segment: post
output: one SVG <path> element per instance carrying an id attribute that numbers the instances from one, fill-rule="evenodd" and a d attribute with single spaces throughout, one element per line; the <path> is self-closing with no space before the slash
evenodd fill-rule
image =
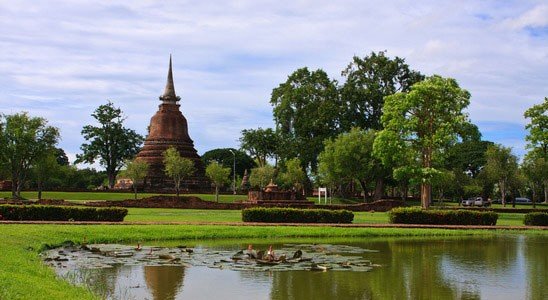
<path id="1" fill-rule="evenodd" d="M 236 186 L 235 171 L 235 166 L 236 160 L 235 162 L 236 153 L 231 149 L 228 150 L 233 154 L 233 194 L 236 195 L 236 188 L 235 184 Z"/>

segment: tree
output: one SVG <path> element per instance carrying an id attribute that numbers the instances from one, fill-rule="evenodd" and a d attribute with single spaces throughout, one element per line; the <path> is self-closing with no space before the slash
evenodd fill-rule
<path id="1" fill-rule="evenodd" d="M 298 191 L 303 189 L 306 178 L 306 174 L 302 168 L 302 164 L 298 158 L 293 158 L 285 161 L 285 171 L 281 174 L 281 178 L 284 183 L 289 186 Z"/>
<path id="2" fill-rule="evenodd" d="M 486 159 L 487 161 L 484 169 L 486 176 L 492 180 L 497 182 L 500 193 L 503 206 L 506 206 L 506 197 L 514 180 L 517 176 L 518 168 L 517 157 L 511 153 L 511 149 L 500 145 L 493 145 L 488 147 L 486 154 Z"/>
<path id="3" fill-rule="evenodd" d="M 183 179 L 190 176 L 195 173 L 195 169 L 194 162 L 190 159 L 181 157 L 180 153 L 173 147 L 169 147 L 163 154 L 164 158 L 163 161 L 165 168 L 165 173 L 174 180 L 176 191 L 177 197 L 179 197 L 180 191 L 180 184 Z"/>
<path id="4" fill-rule="evenodd" d="M 82 144 L 80 148 L 83 153 L 77 155 L 76 163 L 87 163 L 91 164 L 98 160 L 101 165 L 105 167 L 109 182 L 109 189 L 114 186 L 116 177 L 123 165 L 125 160 L 131 159 L 137 154 L 144 139 L 144 138 L 133 130 L 123 127 L 124 120 L 121 109 L 114 107 L 113 103 L 109 101 L 107 104 L 99 106 L 92 115 L 98 122 L 100 126 L 86 125 L 81 132 L 85 140 L 90 142 Z"/>
<path id="5" fill-rule="evenodd" d="M 145 161 L 134 159 L 134 160 L 126 162 L 126 168 L 122 172 L 122 176 L 126 177 L 132 180 L 132 185 L 134 192 L 135 200 L 137 200 L 137 186 L 138 182 L 143 181 L 147 174 L 149 165 Z"/>
<path id="6" fill-rule="evenodd" d="M 70 165 L 69 160 L 65 152 L 62 148 L 55 148 L 55 150 L 54 152 L 58 165 L 62 166 L 66 166 Z"/>
<path id="7" fill-rule="evenodd" d="M 32 168 L 33 174 L 37 185 L 38 195 L 38 200 L 42 200 L 42 192 L 45 184 L 53 175 L 59 171 L 60 167 L 56 156 L 58 147 L 44 153 L 38 157 Z"/>
<path id="8" fill-rule="evenodd" d="M 373 144 L 376 136 L 376 132 L 372 130 L 366 131 L 355 127 L 350 132 L 340 134 L 336 139 L 325 140 L 325 150 L 320 154 L 319 161 L 320 166 L 319 169 L 323 176 L 329 178 L 340 178 L 347 181 L 356 180 L 360 185 L 363 191 L 365 201 L 368 188 L 367 185 L 371 181 L 380 186 L 376 191 L 380 191 L 380 194 L 376 194 L 374 198 L 379 199 L 382 194 L 382 181 L 386 174 L 380 160 L 373 156 Z"/>
<path id="9" fill-rule="evenodd" d="M 340 131 L 339 121 L 340 113 L 340 104 L 336 81 L 330 79 L 323 70 L 310 71 L 306 68 L 301 68 L 290 75 L 287 80 L 272 91 L 271 101 L 276 129 L 279 133 L 283 146 L 279 150 L 282 160 L 298 157 L 305 168 L 310 167 L 312 172 L 316 172 L 318 155 L 323 149 L 323 141 L 328 138 L 336 136 Z"/>
<path id="10" fill-rule="evenodd" d="M 465 90 L 461 89 L 455 80 L 435 75 L 412 86 L 410 92 L 402 92 L 386 97 L 381 119 L 384 128 L 378 135 L 374 143 L 374 154 L 381 159 L 385 165 L 397 165 L 400 161 L 411 163 L 397 168 L 409 168 L 421 183 L 421 202 L 423 208 L 428 208 L 431 201 L 431 179 L 441 173 L 432 165 L 435 161 L 443 158 L 444 150 L 457 140 L 458 128 L 467 123 L 467 116 L 463 111 L 469 104 L 470 94 Z"/>
<path id="11" fill-rule="evenodd" d="M 544 158 L 539 156 L 534 152 L 530 152 L 526 155 L 522 165 L 522 169 L 524 174 L 531 189 L 533 201 L 533 208 L 538 201 L 538 190 L 546 190 L 548 183 L 548 162 Z M 546 203 L 546 197 L 545 200 Z"/>
<path id="12" fill-rule="evenodd" d="M 220 149 L 216 149 L 210 150 L 204 153 L 201 158 L 205 166 L 209 165 L 213 161 L 220 163 L 224 167 L 230 168 L 231 172 L 230 177 L 232 178 L 233 175 L 234 161 L 235 158 L 235 162 L 236 176 L 243 177 L 245 170 L 249 170 L 257 166 L 252 158 L 244 152 L 237 150 L 233 148 L 222 148 Z"/>
<path id="13" fill-rule="evenodd" d="M 256 160 L 259 167 L 264 167 L 267 163 L 267 159 L 277 157 L 278 149 L 280 142 L 279 136 L 277 134 L 273 129 L 269 128 L 263 129 L 259 127 L 258 129 L 244 129 L 241 133 L 242 135 L 239 140 L 241 149 L 245 151 Z"/>
<path id="14" fill-rule="evenodd" d="M 525 137 L 528 142 L 527 146 L 530 150 L 530 156 L 533 156 L 544 159 L 544 163 L 548 161 L 548 97 L 545 97 L 544 102 L 528 109 L 524 114 L 525 118 L 529 118 L 531 120 L 529 124 L 526 125 L 526 129 L 529 130 L 529 134 Z M 544 202 L 548 202 L 548 178 L 545 178 L 543 186 L 544 194 Z"/>
<path id="15" fill-rule="evenodd" d="M 268 164 L 263 167 L 258 167 L 251 170 L 251 173 L 249 179 L 250 185 L 254 187 L 258 187 L 262 189 L 268 184 L 270 180 L 274 180 L 275 178 L 276 169 Z"/>
<path id="16" fill-rule="evenodd" d="M 57 128 L 48 125 L 45 119 L 37 117 L 31 117 L 26 113 L 20 113 L 12 115 L 0 115 L 0 163 L 9 171 L 12 182 L 12 197 L 16 198 L 20 198 L 20 192 L 27 178 L 30 168 L 43 154 L 52 150 L 57 143 L 59 138 L 59 133 Z"/>
<path id="17" fill-rule="evenodd" d="M 216 202 L 219 202 L 219 188 L 229 181 L 230 168 L 225 168 L 217 162 L 213 161 L 206 168 L 206 174 L 210 180 L 211 180 L 215 187 L 215 198 Z"/>
<path id="18" fill-rule="evenodd" d="M 341 74 L 347 79 L 341 90 L 341 95 L 345 108 L 341 123 L 345 131 L 349 130 L 353 127 L 358 127 L 364 129 L 373 129 L 378 130 L 382 129 L 381 118 L 384 101 L 384 97 L 391 95 L 398 92 L 408 92 L 411 86 L 415 83 L 424 79 L 423 75 L 416 71 L 410 70 L 408 66 L 403 58 L 396 57 L 392 59 L 386 56 L 386 51 L 382 51 L 377 53 L 373 52 L 368 56 L 362 58 L 354 56 L 351 62 Z"/>

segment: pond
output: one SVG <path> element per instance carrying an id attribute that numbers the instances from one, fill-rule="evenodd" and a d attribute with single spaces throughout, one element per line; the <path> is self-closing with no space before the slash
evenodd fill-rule
<path id="1" fill-rule="evenodd" d="M 439 238 L 433 239 L 306 240 L 262 241 L 203 241 L 190 245 L 166 244 L 161 247 L 142 246 L 140 251 L 135 251 L 136 246 L 106 245 L 89 245 L 87 250 L 72 248 L 55 249 L 44 253 L 45 262 L 54 267 L 59 275 L 76 284 L 83 284 L 100 296 L 110 299 L 367 299 L 548 299 L 548 290 L 543 284 L 548 275 L 548 238 L 543 235 L 497 235 L 488 237 Z M 273 248 L 276 257 L 287 256 L 287 262 L 263 263 L 240 257 L 250 243 L 255 250 Z M 292 259 L 298 249 L 303 253 L 298 259 Z"/>

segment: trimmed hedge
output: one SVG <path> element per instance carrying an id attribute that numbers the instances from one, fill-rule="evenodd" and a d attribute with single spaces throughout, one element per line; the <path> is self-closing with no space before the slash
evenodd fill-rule
<path id="1" fill-rule="evenodd" d="M 306 209 L 284 208 L 263 208 L 260 207 L 256 208 L 250 208 L 242 210 L 242 220 L 245 222 L 257 222 L 280 223 L 352 223 L 354 217 L 353 213 L 347 210 Z"/>
<path id="2" fill-rule="evenodd" d="M 123 221 L 129 210 L 121 208 L 87 208 L 60 206 L 38 205 L 0 205 L 0 220 L 20 220 L 55 221 L 111 221 L 118 222 Z"/>
<path id="3" fill-rule="evenodd" d="M 525 225 L 536 226 L 548 226 L 548 213 L 544 212 L 532 212 L 534 213 L 529 213 L 525 215 L 524 219 L 524 223 Z"/>
<path id="4" fill-rule="evenodd" d="M 396 208 L 389 211 L 390 222 L 398 224 L 422 224 L 445 225 L 496 225 L 498 214 L 493 212 L 486 212 L 462 210 L 423 210 L 419 208 Z"/>

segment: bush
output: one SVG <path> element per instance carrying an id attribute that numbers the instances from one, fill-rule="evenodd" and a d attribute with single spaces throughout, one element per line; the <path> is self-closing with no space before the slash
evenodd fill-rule
<path id="1" fill-rule="evenodd" d="M 67 221 L 71 220 L 76 221 L 123 221 L 129 210 L 121 208 L 86 208 L 61 206 L 39 205 L 0 205 L 0 215 L 2 220 L 27 220 L 50 221 Z"/>
<path id="2" fill-rule="evenodd" d="M 354 216 L 352 212 L 345 210 L 308 209 L 282 208 L 249 208 L 242 211 L 242 220 L 245 222 L 258 222 L 281 223 L 352 223 Z"/>
<path id="3" fill-rule="evenodd" d="M 525 215 L 524 219 L 524 223 L 525 225 L 536 226 L 548 226 L 548 213 L 544 212 L 533 212 Z"/>
<path id="4" fill-rule="evenodd" d="M 390 222 L 398 224 L 424 224 L 447 225 L 496 225 L 498 214 L 491 212 L 486 212 L 462 210 L 423 210 L 419 208 L 394 208 L 389 212 Z"/>

